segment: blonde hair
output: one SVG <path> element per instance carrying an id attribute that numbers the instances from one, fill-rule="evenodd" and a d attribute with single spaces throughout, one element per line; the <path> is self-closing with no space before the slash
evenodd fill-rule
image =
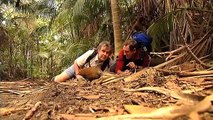
<path id="1" fill-rule="evenodd" d="M 97 48 L 97 50 L 100 50 L 102 46 L 105 46 L 109 48 L 110 49 L 110 53 L 112 53 L 112 47 L 108 41 L 103 41 L 100 43 L 99 44 Z"/>

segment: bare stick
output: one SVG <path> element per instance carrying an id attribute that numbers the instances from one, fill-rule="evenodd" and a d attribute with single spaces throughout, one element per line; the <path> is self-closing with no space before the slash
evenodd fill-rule
<path id="1" fill-rule="evenodd" d="M 186 46 L 182 46 L 172 51 L 166 52 L 150 52 L 150 54 L 157 55 L 163 55 L 170 54 L 174 54 L 186 48 L 184 47 Z"/>
<path id="2" fill-rule="evenodd" d="M 182 71 L 169 71 L 161 69 L 156 69 L 161 72 L 162 72 L 166 75 L 170 75 L 175 74 L 181 77 L 185 77 L 194 76 L 205 77 L 201 75 L 206 75 L 207 78 L 208 77 L 209 77 L 213 76 L 213 70 L 208 70 L 210 71 L 205 70 L 199 71 L 190 72 Z"/>
<path id="3" fill-rule="evenodd" d="M 114 82 L 116 82 L 124 79 L 126 77 L 118 77 L 120 78 L 116 78 L 111 80 L 104 83 L 102 84 L 104 85 Z"/>
<path id="4" fill-rule="evenodd" d="M 206 75 L 212 75 L 213 74 L 213 70 L 209 71 L 207 71 L 203 70 L 205 71 L 201 71 L 189 72 L 185 72 L 183 71 L 179 73 L 178 72 L 179 76 L 183 77 L 184 75 L 184 77 L 187 76 L 193 76 Z"/>
<path id="5" fill-rule="evenodd" d="M 10 93 L 18 95 L 22 94 L 21 93 L 13 90 L 8 90 L 0 89 L 0 93 L 5 92 L 6 93 Z"/>

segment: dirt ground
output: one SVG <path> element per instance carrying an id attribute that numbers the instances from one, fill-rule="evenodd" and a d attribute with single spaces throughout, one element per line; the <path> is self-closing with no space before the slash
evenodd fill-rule
<path id="1" fill-rule="evenodd" d="M 157 70 L 153 68 L 149 68 L 140 73 L 140 76 L 130 81 L 126 81 L 124 76 L 120 76 L 114 81 L 112 81 L 113 76 L 108 77 L 104 76 L 98 79 L 91 81 L 81 81 L 74 79 L 60 84 L 47 80 L 38 80 L 28 79 L 16 81 L 0 81 L 0 120 L 19 120 L 23 119 L 42 120 L 87 119 L 143 119 L 170 119 L 185 120 L 190 119 L 213 120 L 212 98 L 213 88 L 213 77 L 211 73 L 210 76 L 189 76 L 180 77 L 179 74 L 174 74 L 174 72 L 169 74 L 164 71 Z M 170 107 L 175 106 L 173 111 L 167 111 L 159 108 Z M 151 112 L 154 114 L 146 114 L 150 109 L 160 110 L 159 111 Z M 141 116 L 139 117 L 129 116 L 127 115 L 135 115 L 133 114 Z M 188 70 L 195 66 L 188 66 L 187 70 Z M 203 99 L 210 95 L 209 99 Z M 177 112 L 175 107 L 179 107 Z M 156 118 L 154 113 L 158 113 Z M 189 105 L 188 109 L 185 105 Z M 201 107 L 205 105 L 208 107 Z M 139 115 L 145 115 L 146 117 L 142 116 Z M 180 107 L 181 105 L 186 107 Z M 110 117 L 112 116 L 118 116 L 116 117 Z"/>

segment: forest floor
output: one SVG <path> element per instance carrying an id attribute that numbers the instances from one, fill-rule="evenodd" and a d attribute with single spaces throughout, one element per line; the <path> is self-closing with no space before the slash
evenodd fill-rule
<path id="1" fill-rule="evenodd" d="M 69 120 L 76 119 L 82 120 L 99 119 L 120 119 L 126 119 L 170 119 L 185 120 L 190 119 L 197 120 L 201 119 L 208 120 L 213 120 L 213 108 L 212 104 L 213 100 L 213 73 L 204 71 L 200 72 L 201 68 L 196 63 L 188 63 L 181 66 L 177 66 L 172 70 L 163 70 L 152 68 L 145 69 L 132 76 L 120 76 L 115 77 L 111 74 L 106 74 L 100 78 L 92 81 L 80 81 L 75 79 L 59 84 L 49 80 L 35 80 L 29 79 L 14 81 L 0 81 L 0 120 L 25 120 L 29 119 L 36 120 L 61 120 L 65 119 Z"/>

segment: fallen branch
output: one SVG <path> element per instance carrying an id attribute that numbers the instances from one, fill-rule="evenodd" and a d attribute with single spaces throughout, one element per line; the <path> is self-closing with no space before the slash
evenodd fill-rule
<path id="1" fill-rule="evenodd" d="M 3 116 L 8 115 L 12 113 L 13 113 L 24 110 L 28 110 L 28 108 L 0 108 L 0 116 Z"/>
<path id="2" fill-rule="evenodd" d="M 109 81 L 101 83 L 104 85 L 114 82 L 116 82 L 124 79 L 126 77 L 120 77 L 113 79 Z"/>
<path id="3" fill-rule="evenodd" d="M 182 106 L 168 106 L 170 107 L 165 107 L 157 109 L 158 110 L 154 110 L 151 112 L 147 113 L 133 114 L 121 115 L 106 117 L 99 118 L 98 120 L 112 120 L 110 119 L 117 120 L 121 120 L 138 119 L 150 119 L 148 120 L 153 119 L 163 120 L 168 119 L 173 119 L 179 116 L 186 114 L 186 112 L 185 111 L 189 112 L 190 107 Z M 187 110 L 184 111 L 181 109 L 186 108 Z"/>
<path id="4" fill-rule="evenodd" d="M 184 47 L 186 46 L 181 46 L 183 47 L 179 47 L 179 48 L 172 51 L 166 52 L 150 52 L 151 55 L 166 55 L 167 54 L 172 55 L 186 48 Z"/>
<path id="5" fill-rule="evenodd" d="M 12 90 L 6 90 L 0 89 L 0 93 L 11 93 L 17 95 L 23 94 L 22 93 Z"/>
<path id="6" fill-rule="evenodd" d="M 29 120 L 33 115 L 37 109 L 41 104 L 41 101 L 38 102 L 33 106 L 31 110 L 29 110 L 23 119 L 24 120 Z"/>
<path id="7" fill-rule="evenodd" d="M 197 76 L 199 76 L 206 75 L 207 77 L 211 77 L 213 74 L 213 70 L 207 71 L 208 70 L 198 71 L 191 72 L 181 71 L 169 71 L 161 69 L 156 69 L 159 71 L 164 73 L 164 75 L 174 75 L 174 74 L 179 76 L 182 77 Z M 206 77 L 204 76 L 202 76 L 204 77 Z"/>
<path id="8" fill-rule="evenodd" d="M 212 75 L 213 74 L 213 70 L 209 71 L 204 71 L 206 70 L 202 71 L 198 71 L 192 72 L 186 72 L 183 71 L 177 74 L 180 76 L 183 77 L 189 76 L 193 76 L 206 75 Z"/>
<path id="9" fill-rule="evenodd" d="M 143 88 L 133 89 L 129 89 L 123 88 L 122 90 L 129 92 L 133 92 L 144 91 L 154 91 L 165 95 L 170 96 L 176 99 L 185 100 L 189 100 L 196 101 L 203 98 L 203 96 L 199 96 L 188 94 L 186 94 L 180 91 L 173 91 L 168 89 L 157 87 L 141 87 Z"/>
<path id="10" fill-rule="evenodd" d="M 8 85 L 13 84 L 17 84 L 17 82 L 0 82 L 0 84 L 8 84 L 6 85 L 10 84 Z"/>
<path id="11" fill-rule="evenodd" d="M 94 83 L 99 84 L 105 83 L 118 78 L 122 77 L 124 77 L 113 73 L 105 72 L 104 72 L 102 73 L 100 78 L 92 81 L 93 85 Z"/>
<path id="12" fill-rule="evenodd" d="M 205 80 L 213 80 L 213 74 L 208 74 L 206 75 L 199 75 L 193 76 L 189 77 L 191 76 L 185 78 L 203 78 Z"/>
<path id="13" fill-rule="evenodd" d="M 133 114 L 121 115 L 106 117 L 99 118 L 98 120 L 110 120 L 108 119 L 118 120 L 123 119 L 121 120 L 137 119 L 164 119 L 162 120 L 169 119 L 173 119 L 183 115 L 187 115 L 191 118 L 193 118 L 195 117 L 192 115 L 196 115 L 193 113 L 201 113 L 206 111 L 210 109 L 212 105 L 211 106 L 211 102 L 213 99 L 213 95 L 209 95 L 211 96 L 204 97 L 206 98 L 197 104 L 195 105 L 190 105 L 186 104 L 179 106 L 173 106 L 163 107 L 156 110 L 154 110 L 148 113 Z M 197 117 L 199 117 L 198 115 Z"/>
<path id="14" fill-rule="evenodd" d="M 102 83 L 110 81 L 116 79 L 118 77 L 111 77 L 107 79 L 103 79 L 101 82 Z"/>

